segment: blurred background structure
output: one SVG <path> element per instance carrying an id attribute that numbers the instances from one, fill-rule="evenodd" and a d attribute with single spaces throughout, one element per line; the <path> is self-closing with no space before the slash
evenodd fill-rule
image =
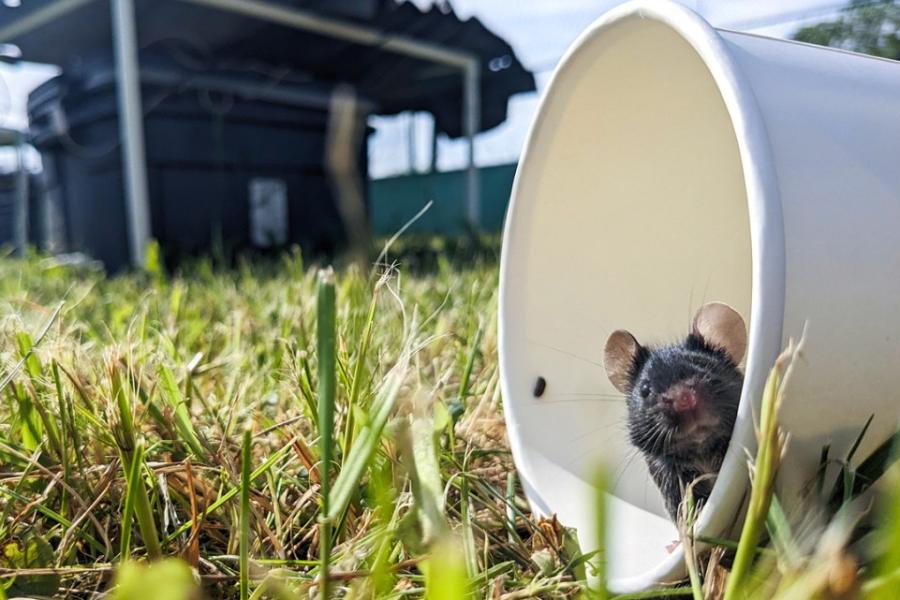
<path id="1" fill-rule="evenodd" d="M 128 264 L 140 265 L 149 240 L 157 240 L 168 260 L 212 249 L 277 248 L 297 243 L 313 252 L 331 252 L 345 245 L 350 232 L 362 229 L 348 215 L 365 215 L 366 193 L 340 200 L 341 180 L 367 177 L 366 119 L 372 114 L 391 115 L 406 111 L 426 111 L 434 116 L 435 134 L 467 139 L 470 149 L 475 135 L 505 121 L 508 97 L 535 89 L 533 76 L 521 66 L 510 46 L 475 19 L 460 20 L 446 4 L 424 8 L 391 0 L 111 0 L 32 0 L 0 12 L 0 41 L 15 45 L 15 58 L 61 66 L 62 73 L 33 90 L 28 99 L 29 140 L 40 153 L 43 168 L 33 187 L 29 208 L 18 211 L 43 224 L 32 243 L 54 250 L 83 251 L 115 270 Z M 479 176 L 470 150 L 465 173 L 465 222 L 469 228 L 480 228 Z M 339 124 L 332 118 L 337 90 L 353 98 L 351 112 L 342 113 L 361 133 L 340 135 L 343 153 L 325 152 Z M 340 169 L 326 159 L 344 155 Z"/>
<path id="2" fill-rule="evenodd" d="M 592 21 L 621 0 L 351 0 L 2 0 L 0 11 L 0 75 L 0 197 L 0 242 L 23 248 L 26 242 L 54 252 L 80 251 L 104 261 L 110 269 L 141 263 L 146 240 L 157 239 L 168 261 L 203 252 L 268 251 L 295 244 L 313 252 L 338 250 L 363 230 L 377 235 L 394 233 L 432 199 L 435 204 L 412 228 L 418 232 L 454 234 L 473 230 L 496 231 L 501 227 L 519 153 L 540 94 L 569 43 Z M 900 57 L 900 6 L 895 0 L 761 0 L 754 3 L 684 0 L 717 27 L 797 39 L 895 58 Z"/>

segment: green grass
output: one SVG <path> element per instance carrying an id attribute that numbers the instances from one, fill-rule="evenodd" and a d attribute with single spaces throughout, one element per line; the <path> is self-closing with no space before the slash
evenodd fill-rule
<path id="1" fill-rule="evenodd" d="M 203 260 L 170 277 L 158 272 L 115 277 L 33 256 L 25 261 L 0 260 L 0 585 L 8 596 L 95 598 L 104 589 L 125 600 L 154 589 L 161 600 L 185 600 L 192 585 L 184 565 L 191 566 L 207 598 L 307 598 L 318 594 L 358 598 L 543 598 L 608 597 L 587 590 L 586 573 L 594 570 L 574 547 L 572 534 L 551 521 L 533 522 L 515 476 L 502 423 L 497 356 L 497 248 L 491 243 L 468 248 L 430 241 L 402 252 L 398 264 L 372 271 L 354 264 L 337 267 L 333 277 L 295 255 L 222 270 Z M 771 597 L 824 598 L 818 555 L 839 566 L 856 559 L 843 542 L 824 550 L 797 541 L 768 485 L 757 498 L 741 542 L 721 541 L 731 554 L 737 547 L 738 586 Z M 883 598 L 898 580 L 897 523 L 892 516 L 882 529 L 870 567 L 852 571 L 854 585 Z M 848 497 L 870 484 L 890 463 L 887 451 L 838 477 L 842 491 L 821 491 L 820 496 Z M 763 428 L 762 477 L 775 476 L 780 439 L 774 403 Z M 701 555 L 692 564 L 695 592 L 715 568 Z M 835 523 L 833 536 L 845 540 L 848 527 Z M 758 551 L 769 533 L 775 551 Z M 686 589 L 667 592 L 680 598 L 693 593 Z M 748 597 L 739 588 L 729 598 Z"/>
<path id="2" fill-rule="evenodd" d="M 178 556 L 197 570 L 208 597 L 307 597 L 327 564 L 331 594 L 416 597 L 452 582 L 462 589 L 513 591 L 529 585 L 538 573 L 529 543 L 537 527 L 521 515 L 525 505 L 520 489 L 507 490 L 507 475 L 512 469 L 500 411 L 496 352 L 497 248 L 487 245 L 469 253 L 466 261 L 449 261 L 439 247 L 420 248 L 384 274 L 349 265 L 338 269 L 334 278 L 334 355 L 321 364 L 317 313 L 317 269 L 294 254 L 269 263 L 241 264 L 227 271 L 200 261 L 174 276 L 132 274 L 115 278 L 41 258 L 0 261 L 0 377 L 6 380 L 0 405 L 1 545 L 11 548 L 36 538 L 53 551 L 26 566 L 36 573 L 54 566 L 54 586 L 77 599 L 111 586 L 111 574 L 121 562 Z M 0 557 L 0 580 L 16 594 L 32 593 L 25 566 Z M 561 560 L 551 578 L 572 582 Z"/>

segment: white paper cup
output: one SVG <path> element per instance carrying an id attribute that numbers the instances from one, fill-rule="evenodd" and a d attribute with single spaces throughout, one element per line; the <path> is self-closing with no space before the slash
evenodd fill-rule
<path id="1" fill-rule="evenodd" d="M 669 554 L 664 547 L 677 538 L 640 456 L 634 456 L 625 436 L 625 403 L 608 381 L 601 363 L 605 339 L 616 328 L 630 329 L 642 342 L 669 342 L 686 335 L 693 312 L 706 301 L 727 301 L 749 321 L 749 342 L 742 402 L 730 449 L 713 493 L 697 525 L 700 534 L 721 535 L 732 527 L 747 487 L 746 450 L 755 450 L 752 419 L 768 372 L 788 336 L 798 336 L 808 319 L 808 346 L 781 417 L 792 438 L 779 482 L 783 501 L 790 511 L 802 485 L 813 476 L 823 444 L 832 443 L 832 456 L 841 456 L 871 413 L 877 416 L 856 456 L 864 456 L 895 430 L 900 400 L 900 63 L 829 49 L 714 29 L 698 15 L 675 3 L 639 0 L 616 7 L 582 34 L 560 63 L 543 98 L 520 162 L 506 223 L 501 269 L 500 354 L 503 394 L 513 454 L 532 507 L 539 514 L 557 513 L 563 523 L 577 528 L 583 548 L 596 547 L 591 474 L 600 461 L 607 463 L 613 482 L 608 554 L 610 585 L 617 592 L 638 590 L 685 575 L 681 549 Z M 539 375 L 548 382 L 541 398 L 532 394 Z"/>

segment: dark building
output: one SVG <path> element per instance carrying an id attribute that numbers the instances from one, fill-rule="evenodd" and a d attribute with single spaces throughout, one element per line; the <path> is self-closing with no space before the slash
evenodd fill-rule
<path id="1" fill-rule="evenodd" d="M 143 169 L 132 168 L 136 147 L 129 138 L 128 117 L 120 121 L 123 88 L 123 38 L 127 36 L 108 0 L 24 0 L 19 8 L 0 8 L 0 42 L 18 45 L 24 60 L 61 65 L 64 73 L 34 90 L 29 99 L 31 140 L 41 153 L 44 169 L 34 200 L 43 204 L 44 238 L 56 251 L 82 251 L 101 260 L 113 271 L 136 261 L 135 239 L 141 242 L 137 169 L 146 180 L 146 231 L 159 242 L 168 260 L 208 251 L 267 250 L 295 244 L 315 252 L 336 250 L 359 232 L 361 210 L 348 205 L 347 198 L 365 205 L 365 185 L 342 189 L 347 180 L 366 178 L 365 118 L 370 114 L 389 115 L 411 110 L 434 114 L 436 130 L 454 138 L 492 128 L 505 120 L 509 96 L 534 89 L 534 81 L 505 42 L 474 19 L 460 20 L 447 3 L 436 2 L 426 9 L 392 0 L 111 0 L 114 9 L 133 8 L 141 110 Z M 477 196 L 472 211 L 477 225 Z"/>

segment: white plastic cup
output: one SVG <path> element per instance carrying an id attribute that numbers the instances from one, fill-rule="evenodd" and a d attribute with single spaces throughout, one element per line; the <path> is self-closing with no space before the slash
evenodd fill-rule
<path id="1" fill-rule="evenodd" d="M 678 538 L 640 456 L 634 454 L 625 436 L 625 402 L 609 382 L 601 363 L 605 340 L 614 329 L 630 329 L 643 344 L 683 338 L 696 309 L 707 301 L 723 301 L 735 307 L 750 324 L 742 401 L 729 452 L 696 530 L 701 535 L 726 535 L 732 530 L 747 488 L 746 453 L 755 451 L 753 421 L 766 377 L 788 336 L 798 337 L 808 320 L 807 350 L 790 388 L 781 421 L 792 437 L 779 482 L 782 503 L 795 512 L 801 487 L 814 476 L 822 447 L 830 442 L 832 456 L 841 458 L 871 413 L 876 417 L 856 455 L 863 458 L 895 430 L 900 407 L 900 63 L 837 50 L 714 29 L 691 10 L 669 1 L 637 0 L 612 9 L 580 36 L 557 68 L 541 103 L 520 162 L 506 222 L 501 269 L 500 354 L 503 396 L 513 454 L 530 503 L 537 514 L 557 514 L 563 523 L 577 528 L 584 550 L 596 547 L 594 494 L 589 484 L 597 464 L 605 461 L 612 477 L 607 555 L 610 588 L 617 592 L 635 591 L 685 576 L 681 547 L 669 554 L 665 547 Z M 533 395 L 538 376 L 547 380 L 543 395 Z"/>

